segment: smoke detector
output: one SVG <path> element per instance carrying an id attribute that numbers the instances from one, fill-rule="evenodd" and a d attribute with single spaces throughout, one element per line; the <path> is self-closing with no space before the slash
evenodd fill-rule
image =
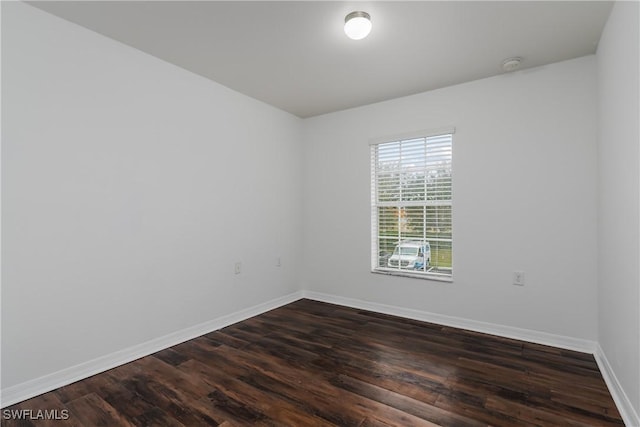
<path id="1" fill-rule="evenodd" d="M 522 61 L 522 57 L 510 57 L 512 58 L 505 59 L 502 64 L 502 69 L 506 72 L 514 71 L 516 69 L 520 67 Z"/>

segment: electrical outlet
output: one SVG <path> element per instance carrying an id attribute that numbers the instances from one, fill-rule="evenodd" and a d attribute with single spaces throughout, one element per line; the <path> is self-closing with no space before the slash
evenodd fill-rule
<path id="1" fill-rule="evenodd" d="M 240 274 L 241 272 L 241 262 L 236 262 L 235 265 L 235 274 Z"/>
<path id="2" fill-rule="evenodd" d="M 522 271 L 514 271 L 513 276 L 513 285 L 522 286 L 524 286 L 524 272 Z"/>

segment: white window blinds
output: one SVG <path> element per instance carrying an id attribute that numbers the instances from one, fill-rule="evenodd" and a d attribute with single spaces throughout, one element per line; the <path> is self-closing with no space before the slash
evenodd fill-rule
<path id="1" fill-rule="evenodd" d="M 452 273 L 452 133 L 434 136 L 421 137 L 376 144 L 371 146 L 372 208 L 372 267 L 374 271 L 448 278 Z"/>

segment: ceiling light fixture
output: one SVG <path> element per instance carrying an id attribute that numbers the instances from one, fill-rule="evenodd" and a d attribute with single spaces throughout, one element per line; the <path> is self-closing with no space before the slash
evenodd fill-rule
<path id="1" fill-rule="evenodd" d="M 354 11 L 345 16 L 345 20 L 344 31 L 348 37 L 354 40 L 359 40 L 365 38 L 370 33 L 372 26 L 369 13 L 361 11 Z"/>
<path id="2" fill-rule="evenodd" d="M 511 58 L 505 59 L 502 64 L 502 69 L 506 72 L 514 71 L 516 69 L 520 67 L 522 60 L 522 58 L 518 57 L 513 57 Z"/>

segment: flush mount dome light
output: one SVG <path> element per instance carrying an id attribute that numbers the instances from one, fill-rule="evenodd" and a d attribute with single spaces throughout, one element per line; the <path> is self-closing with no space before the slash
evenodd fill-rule
<path id="1" fill-rule="evenodd" d="M 354 40 L 359 40 L 364 38 L 370 33 L 372 26 L 369 14 L 365 12 L 359 11 L 355 11 L 350 13 L 345 17 L 345 21 L 344 30 L 348 37 Z"/>

